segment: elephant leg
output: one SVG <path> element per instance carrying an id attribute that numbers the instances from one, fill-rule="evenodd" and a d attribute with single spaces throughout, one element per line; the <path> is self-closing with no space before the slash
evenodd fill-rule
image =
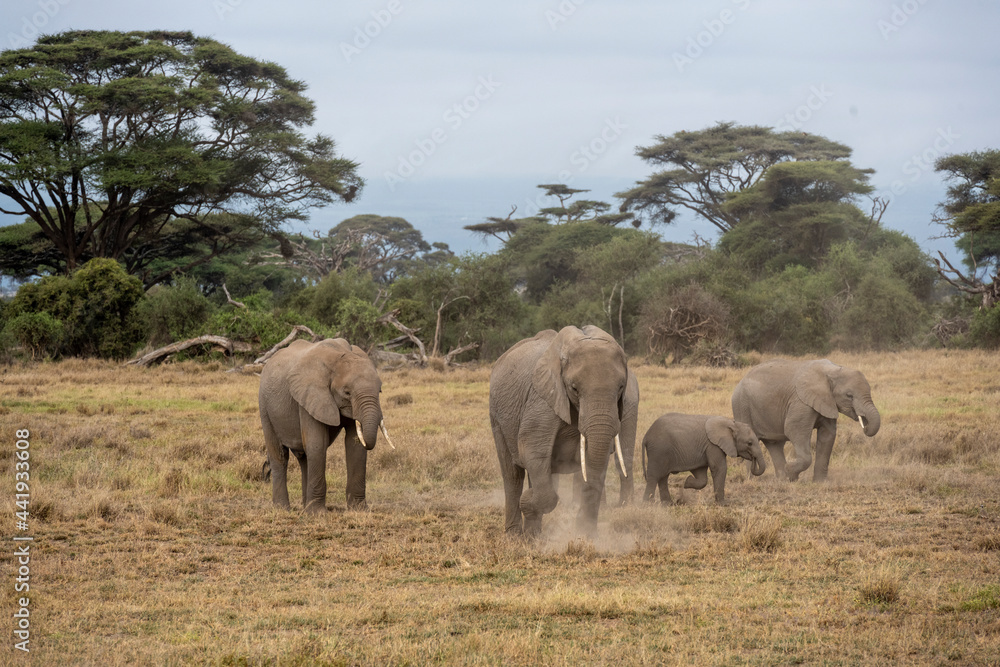
<path id="1" fill-rule="evenodd" d="M 346 420 L 345 433 L 345 457 L 347 472 L 346 497 L 348 509 L 367 509 L 366 498 L 366 473 L 368 450 L 362 445 L 357 433 L 357 423 L 353 420 Z"/>
<path id="2" fill-rule="evenodd" d="M 707 484 L 708 478 L 707 480 L 708 465 L 691 470 L 692 475 L 685 480 L 684 488 L 697 489 L 703 489 Z"/>
<path id="3" fill-rule="evenodd" d="M 304 470 L 305 475 L 303 487 L 303 504 L 306 512 L 315 513 L 325 512 L 326 508 L 327 485 L 326 478 L 326 456 L 329 443 L 329 431 L 327 425 L 313 418 L 305 409 L 300 406 L 300 425 L 307 464 Z"/>
<path id="4" fill-rule="evenodd" d="M 646 486 L 643 495 L 644 501 L 650 502 L 655 499 L 655 492 L 660 480 L 656 479 L 651 475 L 647 475 Z M 661 499 L 662 497 L 662 491 L 661 493 Z"/>
<path id="5" fill-rule="evenodd" d="M 304 450 L 290 450 L 297 460 L 300 468 L 301 478 L 301 486 L 303 498 L 303 508 L 305 508 L 306 502 L 306 490 L 308 486 L 308 460 Z"/>
<path id="6" fill-rule="evenodd" d="M 529 536 L 535 536 L 540 532 L 542 516 L 555 508 L 558 502 L 558 496 L 553 486 L 553 477 L 551 468 L 554 445 L 561 422 L 552 414 L 544 410 L 523 418 L 518 433 L 518 450 L 528 478 L 530 488 L 521 495 L 519 507 L 524 516 L 524 533 Z M 587 489 L 584 489 L 584 502 L 586 502 Z"/>
<path id="7" fill-rule="evenodd" d="M 262 423 L 272 488 L 272 503 L 287 510 L 290 506 L 287 487 L 287 469 L 289 453 L 288 448 L 282 446 L 269 420 L 264 416 Z"/>
<path id="8" fill-rule="evenodd" d="M 775 470 L 775 474 L 778 479 L 788 479 L 785 471 L 786 465 L 786 460 L 784 454 L 785 441 L 763 440 L 764 443 L 769 453 Z"/>
<path id="9" fill-rule="evenodd" d="M 631 503 L 634 495 L 634 456 L 636 440 L 637 422 L 637 413 L 632 413 L 625 416 L 621 421 L 619 439 L 626 468 L 622 470 L 616 454 L 612 452 L 619 474 L 620 483 L 619 504 L 623 506 Z"/>
<path id="10" fill-rule="evenodd" d="M 525 476 L 525 470 L 514 463 L 512 454 L 507 445 L 501 427 L 491 415 L 491 425 L 504 484 L 505 500 L 505 533 L 521 534 L 523 530 L 523 521 L 519 504 L 522 493 Z"/>
<path id="11" fill-rule="evenodd" d="M 811 443 L 812 429 L 790 434 L 790 439 L 793 445 L 795 453 L 795 460 L 788 463 L 786 468 L 789 481 L 796 481 L 801 473 L 805 471 L 812 463 L 812 448 Z"/>
<path id="12" fill-rule="evenodd" d="M 671 505 L 673 502 L 669 492 L 668 484 L 669 474 L 662 477 L 658 482 L 660 502 L 664 505 Z"/>
<path id="13" fill-rule="evenodd" d="M 715 499 L 717 504 L 725 504 L 725 485 L 727 474 L 727 463 L 723 460 L 721 464 L 711 468 Z"/>
<path id="14" fill-rule="evenodd" d="M 815 464 L 813 481 L 824 481 L 827 477 L 829 464 L 836 435 L 837 427 L 836 420 L 823 418 L 818 425 L 817 430 Z"/>
<path id="15" fill-rule="evenodd" d="M 519 507 L 524 516 L 524 533 L 529 536 L 535 536 L 540 532 L 542 516 L 552 511 L 558 503 L 558 496 L 552 484 L 551 465 L 550 457 L 527 459 L 526 472 L 530 481 L 530 488 L 521 495 Z"/>

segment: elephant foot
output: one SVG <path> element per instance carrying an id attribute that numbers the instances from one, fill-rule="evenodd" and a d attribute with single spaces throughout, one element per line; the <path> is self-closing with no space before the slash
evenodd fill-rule
<path id="1" fill-rule="evenodd" d="M 526 514 L 524 521 L 523 537 L 530 539 L 537 538 L 541 532 L 541 516 L 527 516 Z"/>

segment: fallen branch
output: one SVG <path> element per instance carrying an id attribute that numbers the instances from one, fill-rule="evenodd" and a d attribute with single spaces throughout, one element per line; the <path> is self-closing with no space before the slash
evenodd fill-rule
<path id="1" fill-rule="evenodd" d="M 415 334 L 418 329 L 412 329 L 401 323 L 396 317 L 400 311 L 395 309 L 378 318 L 377 322 L 389 324 L 401 332 L 416 345 L 419 351 L 419 356 L 418 363 L 424 366 L 427 362 L 427 356 L 424 344 Z"/>
<path id="2" fill-rule="evenodd" d="M 239 341 L 235 341 L 221 336 L 211 335 L 204 335 L 195 338 L 175 343 L 162 347 L 139 358 L 128 361 L 125 365 L 136 365 L 144 367 L 161 360 L 168 356 L 195 346 L 205 344 L 210 344 L 221 347 L 229 354 L 236 352 L 249 352 L 253 348 L 250 344 Z"/>
<path id="3" fill-rule="evenodd" d="M 450 365 L 453 363 L 452 359 L 456 356 L 462 353 L 479 347 L 479 343 L 471 343 L 449 351 L 444 357 L 444 361 L 446 365 Z"/>

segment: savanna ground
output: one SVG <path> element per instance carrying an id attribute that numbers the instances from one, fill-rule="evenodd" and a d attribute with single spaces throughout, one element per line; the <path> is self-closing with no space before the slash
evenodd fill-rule
<path id="1" fill-rule="evenodd" d="M 0 590 L 5 628 L 0 662 L 46 664 L 601 664 L 1000 664 L 1000 356 L 990 353 L 925 351 L 886 355 L 833 354 L 832 360 L 865 371 L 884 420 L 879 435 L 868 441 L 855 424 L 842 417 L 828 483 L 777 482 L 771 469 L 755 480 L 731 458 L 726 507 L 715 507 L 711 492 L 678 489 L 686 474 L 671 477 L 677 507 L 638 505 L 602 509 L 596 543 L 574 538 L 570 477 L 561 482 L 563 500 L 532 544 L 502 534 L 502 486 L 487 417 L 489 369 L 383 371 L 383 408 L 397 451 L 380 442 L 369 460 L 368 511 L 345 511 L 342 440 L 330 448 L 328 513 L 319 517 L 272 509 L 269 484 L 261 483 L 262 437 L 257 412 L 257 377 L 223 373 L 225 365 L 185 363 L 144 370 L 81 360 L 0 369 L 0 492 L 5 512 Z M 745 370 L 636 366 L 642 394 L 639 435 L 665 411 L 730 414 L 729 395 Z M 31 654 L 14 650 L 10 618 L 15 608 L 13 538 L 15 530 L 14 445 L 17 429 L 30 429 Z M 291 463 L 293 503 L 300 498 L 295 460 Z M 617 475 L 609 474 L 608 497 L 617 499 Z M 637 497 L 644 488 L 636 452 Z"/>

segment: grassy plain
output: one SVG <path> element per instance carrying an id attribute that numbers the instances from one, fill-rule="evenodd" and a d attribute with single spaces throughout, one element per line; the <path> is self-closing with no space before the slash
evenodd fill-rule
<path id="1" fill-rule="evenodd" d="M 711 492 L 678 489 L 685 475 L 672 477 L 675 507 L 637 505 L 603 509 L 595 543 L 574 538 L 569 477 L 562 482 L 564 501 L 543 523 L 543 538 L 530 544 L 502 535 L 502 487 L 487 418 L 488 369 L 384 371 L 383 407 L 397 450 L 379 444 L 369 460 L 368 511 L 344 510 L 343 445 L 335 442 L 328 466 L 329 512 L 319 517 L 271 509 L 269 486 L 258 479 L 263 456 L 255 377 L 224 373 L 221 365 L 184 363 L 145 370 L 98 362 L 72 361 L 0 368 L 0 502 L 4 508 L 1 664 L 145 664 L 667 664 L 768 665 L 805 664 L 1000 664 L 1000 355 L 976 352 L 916 351 L 889 355 L 833 354 L 831 359 L 866 372 L 883 419 L 881 432 L 871 441 L 843 417 L 826 484 L 778 482 L 771 470 L 755 480 L 731 460 L 726 507 L 715 506 Z M 640 366 L 640 435 L 665 411 L 728 414 L 730 392 L 746 370 Z M 31 654 L 15 651 L 10 628 L 15 603 L 13 535 L 33 535 L 30 582 Z M 27 534 L 14 529 L 14 442 L 17 429 L 30 429 L 31 515 Z M 617 480 L 609 477 L 609 498 L 617 498 Z M 292 499 L 300 498 L 293 460 Z"/>

